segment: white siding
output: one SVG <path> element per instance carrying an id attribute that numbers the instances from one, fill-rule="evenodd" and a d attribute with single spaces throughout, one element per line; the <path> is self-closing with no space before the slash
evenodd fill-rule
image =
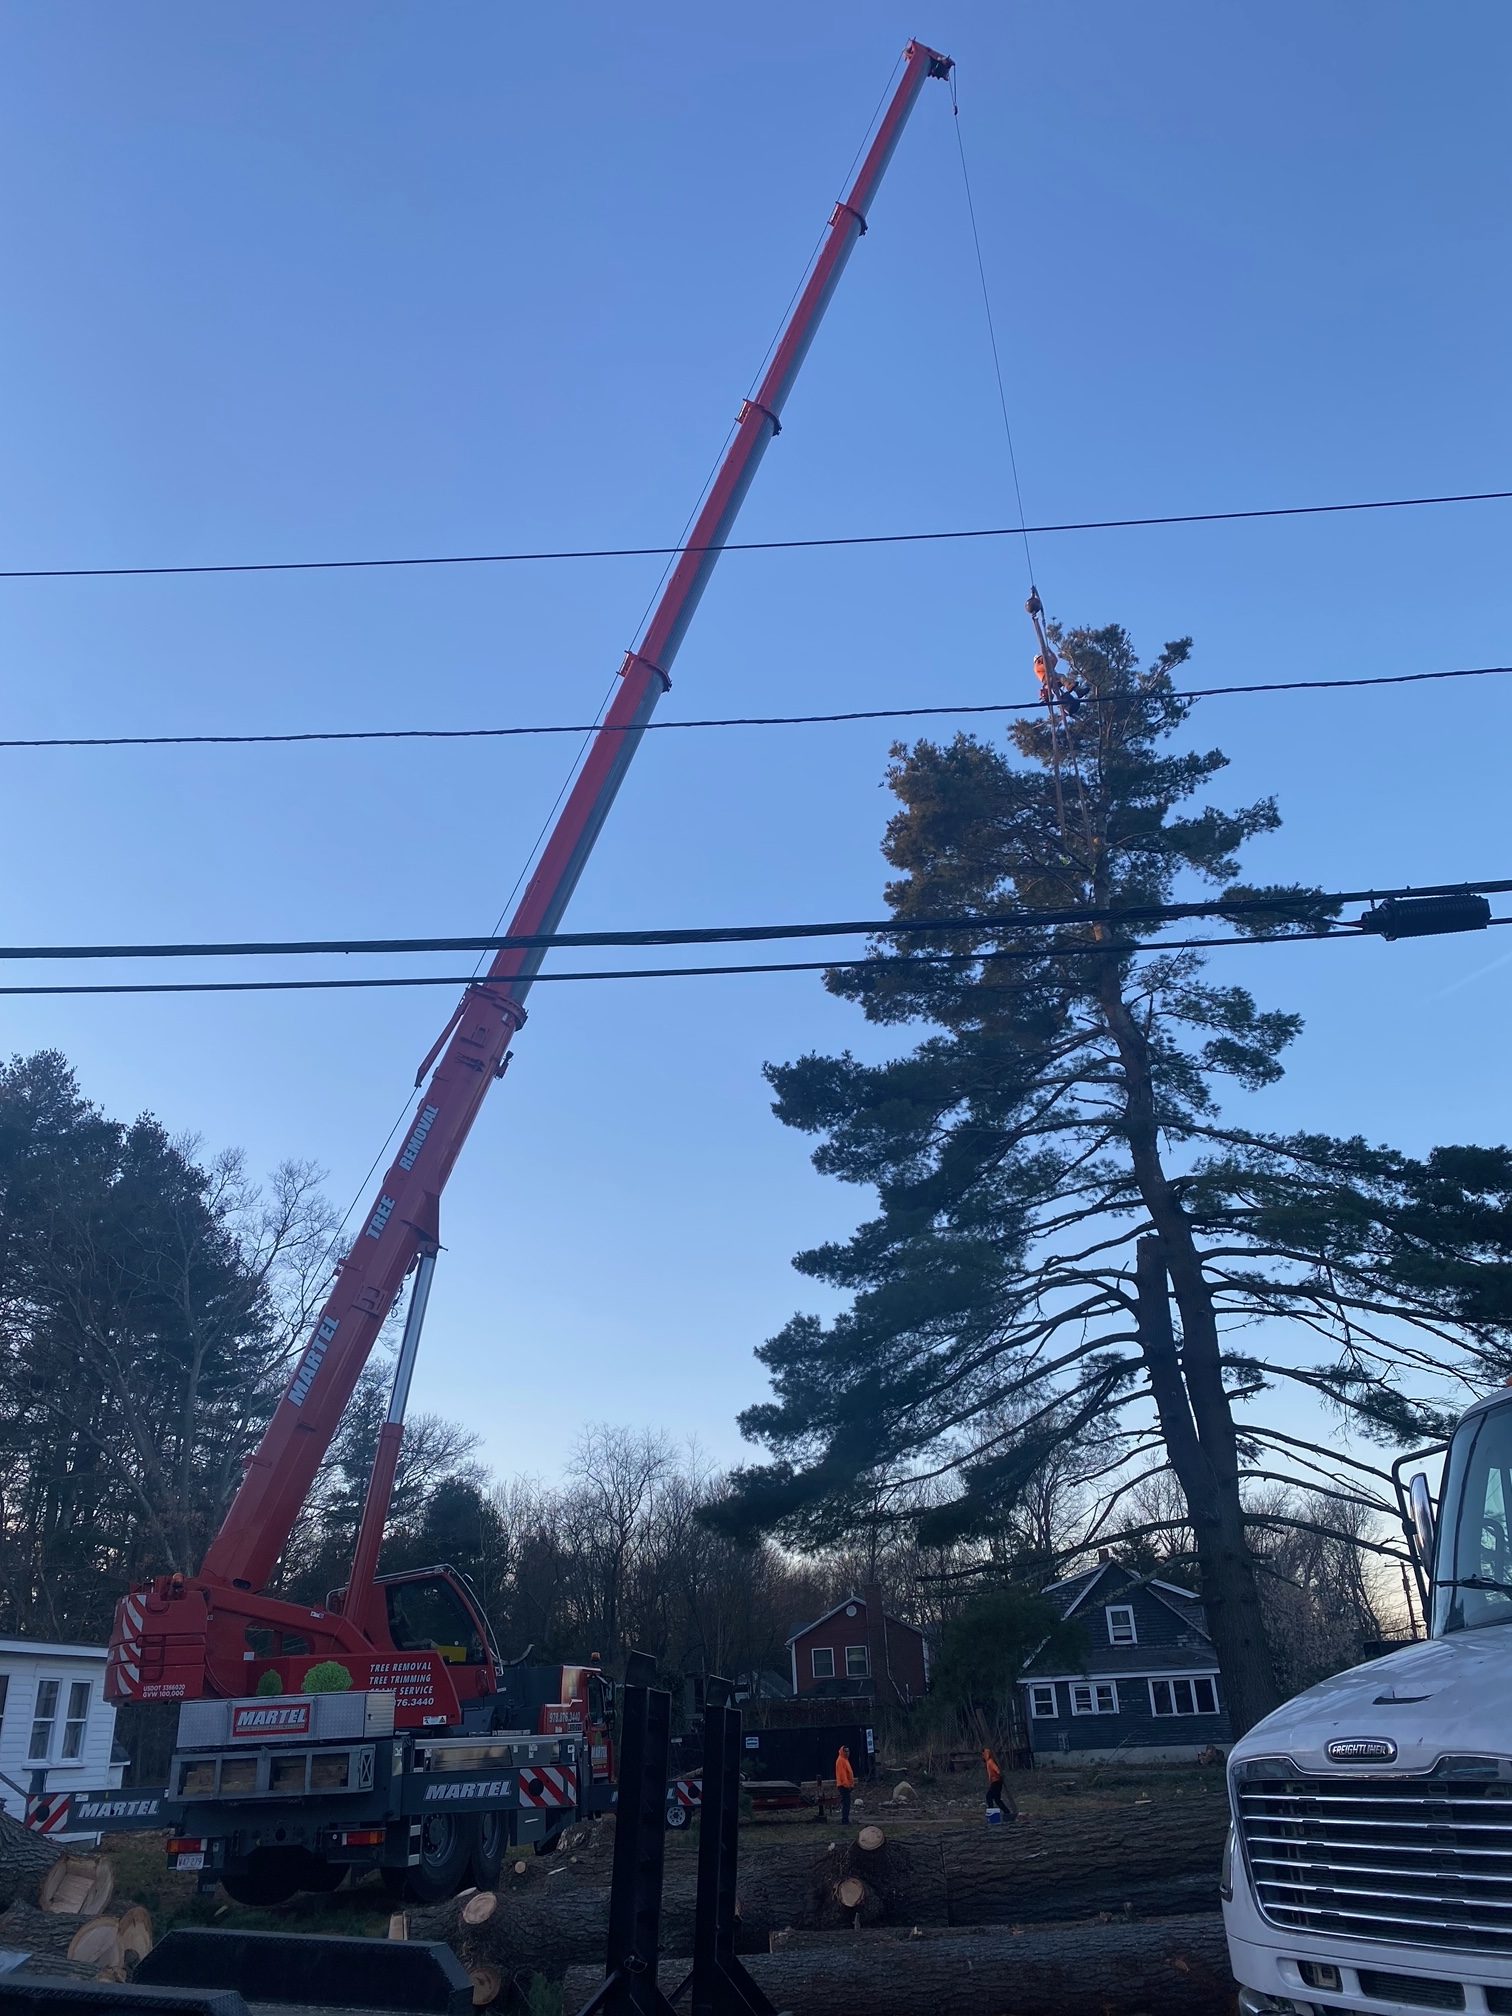
<path id="1" fill-rule="evenodd" d="M 45 1763 L 29 1754 L 41 1683 L 57 1682 L 57 1709 L 45 1764 L 47 1791 L 103 1789 L 120 1785 L 123 1767 L 111 1763 L 116 1709 L 103 1698 L 106 1654 L 103 1648 L 27 1644 L 17 1641 L 0 1641 L 0 1674 L 5 1680 L 5 1701 L 0 1716 L 0 1771 L 11 1783 L 0 1782 L 0 1804 L 16 1818 L 22 1817 L 33 1773 Z M 88 1709 L 78 1758 L 64 1757 L 65 1731 L 72 1692 L 76 1684 L 88 1684 Z"/>

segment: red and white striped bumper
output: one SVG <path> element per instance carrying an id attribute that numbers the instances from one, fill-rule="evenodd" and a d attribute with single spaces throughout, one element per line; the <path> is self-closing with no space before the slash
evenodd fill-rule
<path id="1" fill-rule="evenodd" d="M 578 1803 L 578 1775 L 574 1765 L 522 1767 L 518 1774 L 520 1807 L 526 1809 L 575 1810 Z"/>
<path id="2" fill-rule="evenodd" d="M 30 1829 L 45 1835 L 61 1833 L 67 1830 L 71 1811 L 72 1797 L 70 1793 L 31 1794 L 27 1797 L 25 1811 L 25 1825 Z"/>

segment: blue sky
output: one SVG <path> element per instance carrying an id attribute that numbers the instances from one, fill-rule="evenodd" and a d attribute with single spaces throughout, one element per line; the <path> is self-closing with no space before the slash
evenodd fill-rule
<path id="1" fill-rule="evenodd" d="M 151 9 L 0 9 L 7 480 L 0 488 L 0 557 L 13 567 L 635 544 L 677 537 L 904 39 L 914 32 L 953 54 L 1030 518 L 1050 520 L 1509 487 L 1508 12 L 1490 0 L 1449 9 L 988 4 L 695 6 L 349 4 L 211 9 L 163 0 Z M 551 1474 L 588 1418 L 661 1426 L 735 1456 L 734 1413 L 761 1391 L 751 1349 L 814 1291 L 788 1269 L 795 1248 L 849 1229 L 866 1200 L 812 1174 L 805 1144 L 770 1118 L 762 1061 L 874 1038 L 812 978 L 545 988 L 453 1183 L 416 1402 L 472 1421 L 497 1468 Z M 568 747 L 537 743 L 0 755 L 7 847 L 2 936 L 10 942 L 463 932 L 491 926 L 562 780 Z M 6 735 L 580 720 L 597 705 L 657 578 L 655 561 L 575 566 L 0 585 Z M 747 538 L 1006 522 L 1013 515 L 945 89 L 927 88 L 741 520 Z M 1505 661 L 1509 506 L 1041 539 L 1035 561 L 1046 604 L 1066 621 L 1124 621 L 1147 650 L 1190 631 L 1200 684 Z M 93 1097 L 250 1154 L 318 1158 L 344 1204 L 380 1145 L 453 998 L 450 993 L 0 1004 L 3 1048 L 61 1047 Z M 1012 699 L 1028 690 L 1022 555 L 1008 542 L 728 558 L 695 620 L 664 717 Z M 888 726 L 648 737 L 569 919 L 584 928 L 876 913 Z M 1231 794 L 1278 793 L 1287 824 L 1251 868 L 1346 887 L 1502 873 L 1512 689 L 1491 680 L 1411 692 L 1210 703 L 1195 730 L 1232 754 Z M 1216 967 L 1308 1019 L 1287 1080 L 1249 1115 L 1402 1142 L 1507 1138 L 1503 1045 L 1509 985 L 1497 938 L 1232 953 Z"/>

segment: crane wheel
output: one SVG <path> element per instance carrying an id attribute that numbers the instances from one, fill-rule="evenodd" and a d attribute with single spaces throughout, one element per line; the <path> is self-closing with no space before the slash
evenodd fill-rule
<path id="1" fill-rule="evenodd" d="M 478 1816 L 475 1825 L 475 1840 L 472 1853 L 470 1881 L 481 1890 L 492 1890 L 497 1884 L 508 1842 L 508 1822 L 501 1812 L 488 1812 Z"/>
<path id="2" fill-rule="evenodd" d="M 406 1872 L 404 1883 L 405 1895 L 417 1903 L 438 1903 L 450 1898 L 467 1882 L 478 1834 L 478 1823 L 469 1816 L 441 1813 L 426 1816 L 421 1835 L 420 1863 Z"/>

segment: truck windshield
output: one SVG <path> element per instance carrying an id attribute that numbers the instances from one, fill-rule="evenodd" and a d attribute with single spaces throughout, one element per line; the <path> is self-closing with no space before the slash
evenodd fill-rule
<path id="1" fill-rule="evenodd" d="M 1439 1634 L 1512 1621 L 1512 1549 L 1509 1545 L 1509 1514 L 1512 1510 L 1512 1406 L 1511 1402 L 1486 1411 L 1457 1431 L 1449 1453 L 1441 1509 L 1441 1531 L 1435 1559 L 1435 1624 Z"/>

